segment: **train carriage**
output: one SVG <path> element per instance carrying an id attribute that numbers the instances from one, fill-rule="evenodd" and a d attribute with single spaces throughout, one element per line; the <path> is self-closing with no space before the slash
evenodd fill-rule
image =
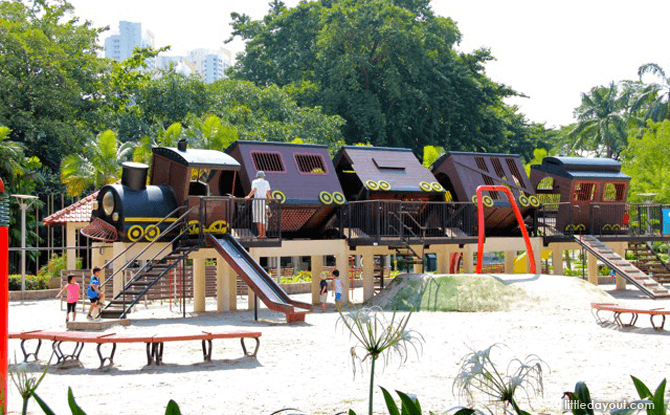
<path id="1" fill-rule="evenodd" d="M 250 192 L 252 182 L 258 171 L 264 171 L 272 191 L 272 197 L 281 203 L 281 223 L 282 235 L 286 237 L 322 237 L 324 228 L 336 212 L 338 206 L 346 204 L 346 200 L 336 174 L 327 146 L 321 145 L 284 143 L 239 140 L 232 145 L 225 151 L 240 163 L 241 169 L 237 181 L 235 196 L 242 197 Z M 274 215 L 270 221 L 279 219 Z"/>
<path id="2" fill-rule="evenodd" d="M 554 227 L 559 232 L 570 232 L 595 234 L 624 232 L 629 223 L 629 216 L 627 211 L 626 198 L 631 177 L 621 171 L 621 163 L 615 160 L 606 158 L 554 157 L 545 157 L 540 165 L 532 165 L 530 178 L 534 189 L 545 205 L 543 220 Z"/>
<path id="3" fill-rule="evenodd" d="M 502 185 L 507 187 L 512 193 L 519 208 L 524 216 L 528 215 L 532 207 L 537 207 L 541 204 L 534 192 L 519 155 L 460 152 L 448 152 L 441 157 L 431 166 L 431 170 L 437 180 L 446 190 L 445 197 L 447 201 L 464 202 L 476 202 L 476 189 L 482 185 Z M 490 235 L 508 235 L 518 232 L 518 224 L 510 203 L 503 192 L 489 191 L 483 194 L 486 233 Z"/>
<path id="4" fill-rule="evenodd" d="M 363 146 L 344 146 L 335 155 L 333 161 L 346 198 L 352 203 L 349 213 L 348 225 L 368 235 L 391 236 L 403 235 L 408 237 L 445 236 L 445 217 L 450 215 L 443 204 L 431 203 L 444 201 L 444 190 L 427 168 L 423 167 L 410 149 Z"/>

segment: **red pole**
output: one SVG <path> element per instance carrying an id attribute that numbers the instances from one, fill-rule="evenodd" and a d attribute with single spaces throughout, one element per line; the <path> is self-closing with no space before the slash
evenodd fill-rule
<path id="1" fill-rule="evenodd" d="M 536 274 L 536 267 L 533 249 L 526 229 L 522 215 L 510 190 L 506 186 L 492 185 L 480 185 L 476 191 L 477 195 L 478 213 L 478 247 L 476 273 L 481 275 L 483 256 L 483 247 L 485 238 L 484 229 L 484 217 L 482 191 L 502 191 L 507 196 L 517 219 L 527 250 L 530 263 L 530 270 L 532 274 Z"/>
<path id="2" fill-rule="evenodd" d="M 7 397 L 8 393 L 7 388 L 8 366 L 8 236 L 9 210 L 7 196 L 5 193 L 3 180 L 0 178 L 0 389 L 0 409 L 2 414 L 7 413 Z"/>

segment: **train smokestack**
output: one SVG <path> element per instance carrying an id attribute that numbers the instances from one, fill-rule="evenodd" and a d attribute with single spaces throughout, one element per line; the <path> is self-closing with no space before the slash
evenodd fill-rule
<path id="1" fill-rule="evenodd" d="M 187 140 L 185 139 L 179 139 L 178 142 L 177 147 L 179 151 L 184 152 L 187 150 Z"/>
<path id="2" fill-rule="evenodd" d="M 122 185 L 126 186 L 134 190 L 144 190 L 146 187 L 146 183 L 149 166 L 143 163 L 131 162 L 124 162 L 122 165 Z"/>

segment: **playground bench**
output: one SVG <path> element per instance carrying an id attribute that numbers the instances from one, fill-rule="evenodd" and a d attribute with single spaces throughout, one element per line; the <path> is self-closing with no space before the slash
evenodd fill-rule
<path id="1" fill-rule="evenodd" d="M 60 365 L 68 360 L 78 361 L 85 342 L 97 344 L 97 353 L 100 360 L 100 369 L 113 366 L 113 361 L 117 343 L 146 343 L 147 365 L 162 365 L 163 359 L 164 343 L 178 341 L 201 340 L 202 344 L 204 361 L 211 361 L 212 347 L 212 340 L 217 339 L 239 338 L 245 356 L 256 357 L 260 344 L 261 332 L 232 332 L 220 333 L 202 332 L 189 335 L 141 336 L 119 335 L 112 333 L 107 334 L 68 332 L 50 332 L 38 330 L 34 331 L 9 333 L 9 339 L 20 339 L 25 363 L 32 356 L 37 362 L 42 340 L 51 340 L 53 352 L 57 359 L 56 365 Z M 28 352 L 25 347 L 25 342 L 29 340 L 38 340 L 37 346 L 33 352 Z M 74 342 L 75 346 L 71 353 L 64 352 L 61 347 L 63 342 Z M 248 352 L 245 342 L 246 338 L 253 338 L 256 342 L 253 352 Z M 109 356 L 103 356 L 102 347 L 106 344 L 113 344 Z"/>
<path id="2" fill-rule="evenodd" d="M 636 323 L 640 314 L 645 314 L 650 316 L 650 320 L 652 327 L 656 330 L 663 330 L 667 314 L 670 315 L 670 311 L 662 308 L 652 309 L 645 309 L 633 308 L 610 303 L 591 303 L 592 312 L 597 320 L 601 323 L 607 320 L 600 317 L 600 312 L 605 311 L 612 313 L 614 322 L 621 327 L 630 326 L 634 326 Z M 620 319 L 622 314 L 630 314 L 630 320 L 626 323 Z M 661 320 L 660 325 L 656 325 L 653 317 L 660 316 Z"/>

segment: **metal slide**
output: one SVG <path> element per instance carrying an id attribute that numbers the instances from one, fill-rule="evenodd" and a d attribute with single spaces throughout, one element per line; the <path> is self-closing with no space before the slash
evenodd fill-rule
<path id="1" fill-rule="evenodd" d="M 659 298 L 666 298 L 670 297 L 670 293 L 667 288 L 663 286 L 609 248 L 603 243 L 595 237 L 590 235 L 575 235 L 574 238 L 576 242 L 596 257 L 611 269 L 614 269 L 616 273 L 634 285 L 648 296 L 654 299 Z"/>
<path id="2" fill-rule="evenodd" d="M 208 241 L 250 288 L 263 302 L 269 309 L 287 314 L 287 322 L 304 321 L 304 315 L 311 310 L 313 305 L 292 300 L 281 287 L 232 236 L 226 234 L 217 239 L 214 235 L 207 234 Z"/>

